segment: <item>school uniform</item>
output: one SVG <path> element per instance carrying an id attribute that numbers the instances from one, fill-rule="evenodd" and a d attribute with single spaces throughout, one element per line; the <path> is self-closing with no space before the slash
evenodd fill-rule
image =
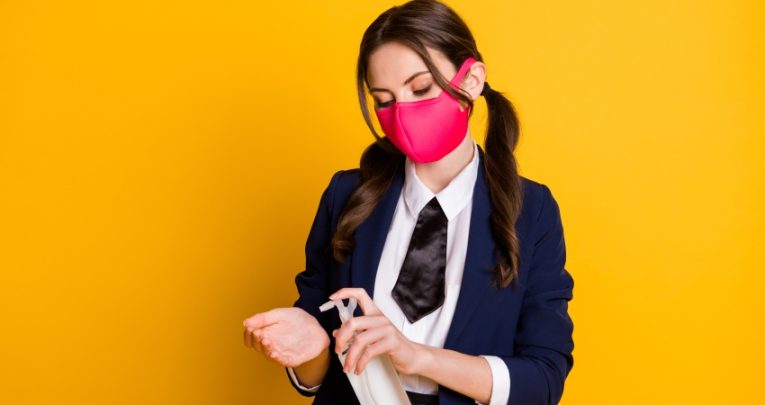
<path id="1" fill-rule="evenodd" d="M 490 221 L 491 206 L 484 171 L 484 151 L 475 142 L 473 159 L 440 193 L 434 194 L 417 177 L 413 164 L 408 158 L 373 212 L 356 230 L 354 249 L 342 263 L 332 258 L 330 242 L 343 208 L 359 181 L 359 169 L 341 170 L 334 174 L 323 194 L 305 246 L 306 268 L 295 279 L 300 297 L 294 304 L 316 317 L 330 337 L 330 366 L 323 382 L 314 388 L 300 385 L 291 368 L 286 368 L 290 383 L 303 396 L 316 396 L 313 403 L 338 405 L 359 403 L 335 353 L 332 331 L 342 326 L 336 311 L 320 312 L 318 308 L 334 292 L 343 287 L 362 287 L 391 322 L 411 341 L 484 357 L 490 365 L 492 377 L 491 405 L 556 404 L 561 397 L 565 379 L 573 365 L 573 324 L 567 312 L 568 301 L 572 299 L 573 279 L 565 268 L 565 246 L 559 207 L 547 186 L 523 177 L 524 205 L 516 226 L 521 248 L 520 286 L 498 290 L 491 282 L 495 260 Z M 441 307 L 413 323 L 408 321 L 390 294 L 400 270 L 418 213 L 434 196 L 438 200 L 448 220 L 447 259 L 445 273 L 445 299 Z M 399 376 L 413 403 L 449 405 L 480 403 L 423 376 Z M 361 308 L 354 315 L 362 316 Z"/>

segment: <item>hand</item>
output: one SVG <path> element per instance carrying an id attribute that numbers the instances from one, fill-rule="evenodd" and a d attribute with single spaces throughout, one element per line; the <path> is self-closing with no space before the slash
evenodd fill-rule
<path id="1" fill-rule="evenodd" d="M 335 349 L 339 354 L 350 342 L 350 347 L 346 355 L 344 371 L 354 370 L 355 374 L 360 374 L 371 359 L 383 353 L 387 354 L 398 372 L 405 375 L 418 374 L 431 354 L 427 346 L 408 340 L 387 318 L 376 306 L 363 288 L 343 288 L 331 295 L 329 299 L 336 300 L 348 298 L 356 298 L 365 316 L 353 317 L 332 333 L 335 338 Z"/>
<path id="2" fill-rule="evenodd" d="M 244 342 L 246 346 L 254 348 L 270 359 L 286 367 L 296 367 L 316 357 L 329 347 L 329 338 L 326 332 L 315 317 L 300 308 L 291 307 L 289 308 L 277 308 L 269 311 L 256 314 L 244 321 Z"/>

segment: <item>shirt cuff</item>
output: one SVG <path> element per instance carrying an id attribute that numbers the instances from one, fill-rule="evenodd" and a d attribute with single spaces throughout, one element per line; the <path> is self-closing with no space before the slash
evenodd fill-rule
<path id="1" fill-rule="evenodd" d="M 510 394 L 511 383 L 509 371 L 504 361 L 499 356 L 481 355 L 483 357 L 488 361 L 492 374 L 492 392 L 490 397 L 490 401 L 488 405 L 507 405 Z M 475 401 L 476 404 L 483 405 L 487 405 L 479 402 Z"/>
<path id="2" fill-rule="evenodd" d="M 292 367 L 287 367 L 288 372 L 289 376 L 295 384 L 296 385 L 300 388 L 306 391 L 315 393 L 315 391 L 316 393 L 321 385 L 321 384 L 317 385 L 313 387 L 306 387 L 300 384 Z"/>

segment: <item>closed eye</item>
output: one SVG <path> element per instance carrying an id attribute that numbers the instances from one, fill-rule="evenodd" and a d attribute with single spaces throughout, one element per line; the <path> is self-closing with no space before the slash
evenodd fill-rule
<path id="1" fill-rule="evenodd" d="M 386 108 L 392 105 L 395 101 L 396 100 L 392 99 L 391 100 L 384 102 L 379 102 L 375 101 L 375 108 L 379 109 Z M 420 90 L 413 91 L 413 94 L 417 96 L 422 96 L 426 94 L 431 90 L 432 86 L 432 84 Z"/>
<path id="2" fill-rule="evenodd" d="M 379 109 L 386 108 L 392 105 L 392 104 L 396 101 L 392 99 L 390 101 L 384 102 L 375 102 L 375 108 Z"/>
<path id="3" fill-rule="evenodd" d="M 419 96 L 423 95 L 428 93 L 432 87 L 432 85 L 430 85 L 422 89 L 414 91 L 413 94 Z"/>

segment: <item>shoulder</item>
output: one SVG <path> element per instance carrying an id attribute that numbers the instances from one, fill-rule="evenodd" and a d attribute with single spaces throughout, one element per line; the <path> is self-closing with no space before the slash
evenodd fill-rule
<path id="1" fill-rule="evenodd" d="M 552 193 L 550 189 L 547 185 L 524 176 L 520 176 L 522 186 L 524 207 L 540 209 L 546 201 L 552 198 Z"/>
<path id="2" fill-rule="evenodd" d="M 545 184 L 523 176 L 521 176 L 522 187 L 523 191 L 523 206 L 521 212 L 521 221 L 529 225 L 531 229 L 538 228 L 536 225 L 550 226 L 551 224 L 560 223 L 560 208 L 549 186 Z"/>
<path id="3" fill-rule="evenodd" d="M 356 188 L 360 181 L 360 168 L 350 168 L 348 169 L 342 169 L 335 172 L 330 181 L 330 187 L 334 187 L 334 193 L 347 194 L 351 192 Z"/>
<path id="4" fill-rule="evenodd" d="M 360 168 L 351 168 L 349 169 L 342 169 L 337 171 L 333 174 L 327 187 L 328 192 L 335 201 L 347 199 L 356 188 L 360 182 Z"/>
<path id="5" fill-rule="evenodd" d="M 360 182 L 360 168 L 352 168 L 350 169 L 344 169 L 336 171 L 331 177 L 323 193 L 322 198 L 323 202 L 333 214 L 335 218 L 345 205 L 347 201 Z"/>

